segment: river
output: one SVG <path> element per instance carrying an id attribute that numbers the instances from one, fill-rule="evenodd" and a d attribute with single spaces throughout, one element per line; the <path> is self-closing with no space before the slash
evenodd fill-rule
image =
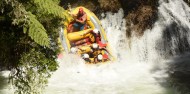
<path id="1" fill-rule="evenodd" d="M 124 14 L 122 9 L 119 10 L 118 13 L 112 13 L 108 12 L 102 14 L 101 22 L 105 30 L 114 55 L 116 58 L 116 60 L 105 64 L 89 65 L 83 63 L 85 62 L 79 57 L 75 55 L 69 54 L 64 54 L 62 58 L 58 60 L 60 66 L 57 71 L 53 73 L 45 90 L 45 94 L 110 94 L 185 94 L 180 92 L 177 88 L 169 83 L 168 79 L 171 79 L 168 71 L 172 73 L 176 69 L 169 70 L 172 64 L 177 63 L 176 58 L 184 55 L 189 52 L 190 46 L 190 8 L 181 0 L 160 0 L 158 10 L 158 18 L 151 29 L 146 30 L 142 37 L 138 37 L 132 34 L 130 38 L 126 37 L 126 22 L 124 18 Z M 6 91 L 8 89 L 1 86 L 1 91 Z M 4 76 L 0 76 L 0 80 L 4 78 Z M 4 87 L 9 87 L 9 85 L 5 85 Z M 9 93 L 1 93 L 4 94 L 11 94 Z"/>

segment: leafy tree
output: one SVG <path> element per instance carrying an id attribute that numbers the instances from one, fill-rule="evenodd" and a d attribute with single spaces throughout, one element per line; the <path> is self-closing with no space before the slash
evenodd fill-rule
<path id="1" fill-rule="evenodd" d="M 62 26 L 62 21 L 66 21 L 69 16 L 63 8 L 58 5 L 59 0 L 0 0 L 0 27 L 1 25 L 0 34 L 0 63 L 1 67 L 0 69 L 7 68 L 11 70 L 11 80 L 16 89 L 15 93 L 22 94 L 39 94 L 44 87 L 47 82 L 47 78 L 50 77 L 52 71 L 56 70 L 58 66 L 55 60 L 59 51 L 59 44 L 57 40 L 59 35 L 58 36 L 59 27 Z"/>

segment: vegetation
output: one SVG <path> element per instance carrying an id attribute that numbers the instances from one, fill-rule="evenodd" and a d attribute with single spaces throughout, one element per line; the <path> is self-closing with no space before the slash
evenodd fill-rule
<path id="1" fill-rule="evenodd" d="M 16 89 L 15 93 L 22 94 L 39 94 L 44 87 L 47 82 L 48 77 L 50 77 L 52 71 L 56 70 L 58 66 L 55 60 L 59 51 L 59 45 L 57 41 L 59 28 L 63 24 L 61 24 L 64 19 L 65 21 L 68 16 L 67 12 L 63 8 L 59 6 L 59 0 L 0 0 L 0 23 L 1 27 L 0 32 L 0 45 L 1 43 L 0 50 L 0 69 L 11 69 L 11 80 Z"/>
<path id="2" fill-rule="evenodd" d="M 12 79 L 13 83 L 16 87 L 16 92 L 14 93 L 23 94 L 37 94 L 42 93 L 42 91 L 46 85 L 47 83 L 47 77 L 48 79 L 51 75 L 50 72 L 53 71 L 57 70 L 56 69 L 57 64 L 55 63 L 54 59 L 47 59 L 45 55 L 39 51 L 36 51 L 33 49 L 29 51 L 31 52 L 25 53 L 21 56 L 21 58 L 19 64 L 19 66 L 15 69 L 17 70 L 12 70 Z"/>

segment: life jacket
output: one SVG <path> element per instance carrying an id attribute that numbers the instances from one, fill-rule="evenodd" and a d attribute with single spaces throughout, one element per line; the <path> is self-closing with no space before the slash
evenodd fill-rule
<path id="1" fill-rule="evenodd" d="M 100 48 L 105 48 L 107 45 L 107 43 L 103 43 L 100 41 L 99 40 L 98 44 Z"/>
<path id="2" fill-rule="evenodd" d="M 103 56 L 103 59 L 108 59 L 109 56 L 106 54 L 101 55 Z"/>
<path id="3" fill-rule="evenodd" d="M 73 43 L 75 46 L 87 44 L 88 46 L 89 44 L 90 46 L 91 42 L 89 38 L 85 38 L 85 39 L 80 40 Z"/>
<path id="4" fill-rule="evenodd" d="M 102 51 L 100 50 L 93 50 L 93 54 L 95 57 L 99 55 L 100 54 L 102 54 Z"/>
<path id="5" fill-rule="evenodd" d="M 100 33 L 96 34 L 93 34 L 95 38 L 96 42 L 97 43 L 98 43 L 102 40 L 101 39 Z"/>

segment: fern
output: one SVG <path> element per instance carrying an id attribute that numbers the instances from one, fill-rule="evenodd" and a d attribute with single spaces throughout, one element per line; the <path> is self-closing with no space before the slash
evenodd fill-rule
<path id="1" fill-rule="evenodd" d="M 36 5 L 37 8 L 35 9 L 38 9 L 38 13 L 42 14 L 43 15 L 47 15 L 45 16 L 49 15 L 53 15 L 54 17 L 58 17 L 63 19 L 67 19 L 65 18 L 69 17 L 69 14 L 61 7 L 57 5 L 58 4 L 51 0 L 31 0 L 31 3 Z"/>
<path id="2" fill-rule="evenodd" d="M 48 36 L 46 32 L 46 30 L 36 17 L 36 16 L 31 13 L 30 11 L 26 11 L 25 6 L 20 3 L 16 0 L 15 0 L 7 2 L 13 7 L 13 10 L 12 15 L 14 16 L 13 23 L 15 25 L 23 26 L 23 32 L 28 34 L 31 38 L 32 39 L 37 43 L 42 46 L 50 47 L 50 42 Z M 50 16 L 50 17 L 66 19 L 64 18 L 69 17 L 68 13 L 61 7 L 59 6 L 51 0 L 32 0 L 29 2 L 33 4 L 37 7 L 35 8 L 38 13 L 38 14 L 45 16 L 51 15 Z M 40 17 L 39 15 L 37 16 Z"/>
<path id="3" fill-rule="evenodd" d="M 24 33 L 28 33 L 29 37 L 33 40 L 38 44 L 42 46 L 50 47 L 50 42 L 48 36 L 46 32 L 46 30 L 40 22 L 36 19 L 35 14 L 34 16 L 31 12 L 27 12 L 22 4 L 15 0 L 13 2 L 9 2 L 7 3 L 11 3 L 12 7 L 14 8 L 12 12 L 13 17 L 14 15 L 13 23 L 14 25 L 18 25 L 23 27 L 23 31 Z"/>
<path id="4" fill-rule="evenodd" d="M 29 12 L 28 16 L 29 14 L 29 21 L 28 26 L 29 30 L 28 28 L 28 34 L 34 41 L 42 46 L 50 47 L 49 46 L 49 42 L 50 44 L 48 36 L 45 29 L 41 23 L 36 19 L 34 15 Z"/>
<path id="5" fill-rule="evenodd" d="M 57 31 L 61 21 L 66 18 L 67 14 L 64 9 L 59 6 L 58 5 L 58 0 L 4 0 L 0 0 L 0 11 L 4 15 L 0 15 L 6 18 L 2 21 L 9 24 L 2 24 L 3 28 L 4 26 L 3 31 L 8 31 L 3 35 L 8 34 L 8 38 L 4 38 L 7 40 L 2 40 L 4 44 L 9 43 L 3 48 L 8 51 L 2 51 L 8 54 L 4 57 L 2 57 L 7 59 L 11 55 L 10 51 L 16 54 L 9 58 L 8 59 L 10 63 L 6 65 L 13 65 L 18 71 L 15 75 L 15 71 L 12 71 L 12 75 L 11 79 L 14 81 L 13 86 L 15 86 L 15 93 L 22 94 L 38 94 L 39 90 L 44 88 L 47 82 L 47 77 L 49 77 L 51 72 L 56 70 L 57 64 L 55 61 L 57 54 L 58 48 L 56 44 L 54 44 L 58 42 L 56 40 L 59 35 Z M 7 49 L 11 44 L 11 48 L 7 50 Z M 57 1 L 56 4 L 52 1 Z M 13 40 L 10 43 L 10 39 Z M 52 43 L 50 45 L 50 39 Z M 43 45 L 45 47 L 39 47 Z M 11 21 L 12 23 L 14 25 L 11 25 Z M 9 36 L 9 31 L 11 32 Z M 14 63 L 11 61 L 14 60 Z M 3 12 L 3 10 L 7 10 Z"/>

